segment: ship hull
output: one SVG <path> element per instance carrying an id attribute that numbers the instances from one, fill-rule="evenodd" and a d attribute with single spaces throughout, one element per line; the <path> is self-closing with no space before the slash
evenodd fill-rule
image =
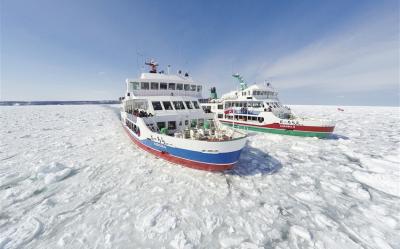
<path id="1" fill-rule="evenodd" d="M 122 124 L 126 132 L 132 141 L 136 145 L 143 150 L 169 162 L 191 168 L 200 170 L 213 171 L 221 171 L 231 169 L 238 162 L 242 149 L 234 151 L 214 154 L 182 149 L 161 144 L 158 143 L 146 138 L 140 138 L 135 135 L 126 125 Z"/>
<path id="2" fill-rule="evenodd" d="M 286 125 L 282 125 L 278 123 L 262 125 L 256 125 L 237 122 L 234 123 L 229 121 L 220 120 L 222 124 L 232 127 L 240 129 L 258 132 L 278 134 L 296 136 L 308 137 L 312 137 L 325 138 L 331 135 L 334 129 L 334 126 L 321 127 L 315 126 L 308 126 Z"/>

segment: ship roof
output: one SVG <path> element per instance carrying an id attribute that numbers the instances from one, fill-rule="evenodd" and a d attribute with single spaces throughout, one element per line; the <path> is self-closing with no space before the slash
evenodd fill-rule
<path id="1" fill-rule="evenodd" d="M 140 77 L 141 78 L 132 79 L 128 79 L 128 81 L 142 81 L 149 82 L 154 81 L 161 82 L 186 83 L 194 83 L 193 79 L 189 76 L 185 76 L 180 74 L 174 74 L 154 73 L 142 73 Z"/>

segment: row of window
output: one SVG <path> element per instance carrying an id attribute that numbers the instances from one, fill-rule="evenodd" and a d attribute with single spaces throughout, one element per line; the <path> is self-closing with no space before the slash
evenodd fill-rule
<path id="1" fill-rule="evenodd" d="M 249 95 L 250 96 L 252 92 L 252 95 L 257 96 L 267 96 L 267 98 L 269 98 L 277 96 L 277 93 L 269 91 L 260 91 L 256 90 L 252 91 L 248 90 L 250 91 L 242 91 L 241 94 L 243 96 Z"/>
<path id="2" fill-rule="evenodd" d="M 226 115 L 226 119 L 230 119 L 231 120 L 233 119 L 241 121 L 257 121 L 261 123 L 265 120 L 264 119 L 263 117 L 252 116 L 238 115 L 234 115 L 234 117 L 231 115 Z M 218 118 L 220 118 L 219 115 Z"/>
<path id="3" fill-rule="evenodd" d="M 263 107 L 263 106 L 262 102 L 226 102 L 225 104 L 225 108 L 234 107 L 252 107 L 256 108 Z"/>
<path id="4" fill-rule="evenodd" d="M 225 108 L 236 107 L 246 107 L 259 108 L 264 107 L 264 104 L 261 102 L 231 102 L 227 101 L 225 104 Z M 270 106 L 275 108 L 279 107 L 283 107 L 282 106 L 280 103 L 276 102 L 266 102 L 267 106 L 270 107 Z M 223 109 L 223 105 L 221 104 L 222 105 L 218 105 L 217 108 L 218 109 L 222 110 Z M 211 106 L 207 106 L 205 107 L 211 109 Z"/>
<path id="5" fill-rule="evenodd" d="M 168 130 L 175 130 L 177 127 L 177 122 L 175 121 L 169 121 L 167 122 L 157 122 L 157 126 L 159 130 L 160 130 L 167 127 Z M 203 119 L 194 119 L 190 120 L 190 127 L 193 127 L 191 128 L 198 126 L 202 127 L 204 124 L 205 120 Z M 189 120 L 185 120 L 184 123 L 185 126 L 189 126 Z M 179 121 L 178 125 L 181 126 L 183 125 L 182 121 Z"/>
<path id="6" fill-rule="evenodd" d="M 169 83 L 149 82 L 130 82 L 131 86 L 131 90 L 175 90 L 194 91 L 201 92 L 203 86 L 199 85 L 188 84 L 176 83 Z"/>
<path id="7" fill-rule="evenodd" d="M 197 101 L 172 101 L 172 104 L 171 101 L 153 101 L 152 103 L 154 111 L 163 110 L 173 110 L 196 109 L 200 109 L 200 107 Z"/>

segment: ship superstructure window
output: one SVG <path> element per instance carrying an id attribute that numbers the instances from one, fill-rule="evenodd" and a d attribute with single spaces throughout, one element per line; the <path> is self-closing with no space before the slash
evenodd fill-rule
<path id="1" fill-rule="evenodd" d="M 173 110 L 172 105 L 170 101 L 164 101 L 162 102 L 165 110 Z"/>
<path id="2" fill-rule="evenodd" d="M 160 90 L 167 90 L 167 83 L 160 83 Z"/>
<path id="3" fill-rule="evenodd" d="M 190 101 L 185 101 L 185 102 L 187 109 L 193 109 L 193 108 Z"/>
<path id="4" fill-rule="evenodd" d="M 152 90 L 158 90 L 159 85 L 158 82 L 151 82 L 151 87 L 150 85 L 151 89 Z"/>
<path id="5" fill-rule="evenodd" d="M 223 109 L 223 105 L 221 104 L 220 106 L 219 104 L 217 108 L 219 109 Z"/>
<path id="6" fill-rule="evenodd" d="M 169 83 L 168 85 L 168 89 L 171 90 L 175 90 L 175 83 Z"/>
<path id="7" fill-rule="evenodd" d="M 168 130 L 175 130 L 176 128 L 176 121 L 168 121 Z"/>
<path id="8" fill-rule="evenodd" d="M 197 92 L 201 92 L 202 88 L 201 84 L 200 86 L 199 84 L 197 87 Z"/>
<path id="9" fill-rule="evenodd" d="M 131 86 L 131 87 L 130 91 L 135 90 L 139 90 L 140 88 L 140 83 L 138 82 L 130 82 Z"/>
<path id="10" fill-rule="evenodd" d="M 185 109 L 185 107 L 182 101 L 173 101 L 173 104 L 175 108 L 175 110 L 181 110 Z"/>
<path id="11" fill-rule="evenodd" d="M 196 85 L 190 85 L 191 92 L 192 91 L 196 91 Z"/>
<path id="12" fill-rule="evenodd" d="M 198 125 L 201 127 L 205 126 L 204 125 L 204 119 L 198 119 Z"/>
<path id="13" fill-rule="evenodd" d="M 155 110 L 162 110 L 162 106 L 160 101 L 153 101 L 152 103 L 154 111 Z"/>
<path id="14" fill-rule="evenodd" d="M 184 86 L 184 90 L 187 91 L 191 90 L 190 89 L 190 85 L 189 84 L 185 84 Z"/>
<path id="15" fill-rule="evenodd" d="M 160 131 L 161 129 L 166 127 L 165 122 L 157 122 L 157 126 Z"/>
<path id="16" fill-rule="evenodd" d="M 141 89 L 144 90 L 149 90 L 149 82 L 141 82 Z"/>
<path id="17" fill-rule="evenodd" d="M 178 83 L 176 86 L 176 90 L 183 90 L 183 84 Z"/>
<path id="18" fill-rule="evenodd" d="M 193 106 L 194 104 L 195 109 L 200 109 L 200 107 L 197 101 L 193 101 Z"/>

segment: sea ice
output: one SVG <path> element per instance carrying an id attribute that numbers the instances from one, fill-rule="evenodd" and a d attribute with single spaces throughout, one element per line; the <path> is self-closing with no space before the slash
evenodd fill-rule
<path id="1" fill-rule="evenodd" d="M 126 135 L 121 126 L 116 105 L 84 105 L 80 106 L 24 106 L 0 107 L 0 249 L 27 248 L 246 248 L 400 248 L 400 126 L 400 109 L 396 107 L 344 107 L 345 112 L 339 112 L 335 106 L 291 106 L 299 115 L 336 120 L 337 126 L 331 138 L 322 139 L 250 133 L 248 143 L 241 156 L 239 164 L 232 170 L 212 173 L 190 169 L 168 163 L 137 148 Z"/>

